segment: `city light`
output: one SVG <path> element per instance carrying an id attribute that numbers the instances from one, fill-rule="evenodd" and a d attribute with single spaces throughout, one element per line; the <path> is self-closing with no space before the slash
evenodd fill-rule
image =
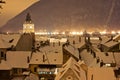
<path id="1" fill-rule="evenodd" d="M 107 34 L 106 30 L 103 31 L 99 33 L 102 35 Z"/>
<path id="2" fill-rule="evenodd" d="M 40 31 L 39 32 L 35 32 L 36 35 L 60 35 L 58 34 L 66 35 L 66 33 L 64 32 L 54 31 L 56 32 L 52 31 L 54 32 L 41 31 Z M 102 35 L 105 35 L 109 33 L 110 34 L 116 34 L 116 33 L 120 34 L 120 31 L 115 31 L 107 32 L 105 29 L 104 31 L 100 31 L 101 36 Z M 72 35 L 83 35 L 85 33 L 82 31 L 77 31 L 79 32 L 75 31 L 72 31 L 67 34 Z M 88 31 L 87 33 L 91 35 L 95 32 L 92 31 Z"/>
<path id="3" fill-rule="evenodd" d="M 120 31 L 116 32 L 119 34 L 120 34 Z"/>
<path id="4" fill-rule="evenodd" d="M 83 32 L 71 32 L 68 34 L 73 35 L 83 35 Z"/>
<path id="5" fill-rule="evenodd" d="M 115 31 L 111 31 L 111 34 L 116 34 L 116 32 Z"/>

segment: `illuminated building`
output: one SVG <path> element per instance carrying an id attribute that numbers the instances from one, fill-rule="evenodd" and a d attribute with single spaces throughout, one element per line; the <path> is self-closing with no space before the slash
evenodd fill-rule
<path id="1" fill-rule="evenodd" d="M 23 25 L 23 33 L 34 33 L 34 25 L 31 19 L 31 17 L 29 13 L 28 13 L 26 17 L 26 20 L 24 24 Z"/>

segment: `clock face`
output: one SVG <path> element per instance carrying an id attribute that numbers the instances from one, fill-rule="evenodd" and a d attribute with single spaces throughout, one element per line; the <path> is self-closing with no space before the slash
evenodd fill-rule
<path id="1" fill-rule="evenodd" d="M 29 27 L 32 28 L 32 26 Z"/>

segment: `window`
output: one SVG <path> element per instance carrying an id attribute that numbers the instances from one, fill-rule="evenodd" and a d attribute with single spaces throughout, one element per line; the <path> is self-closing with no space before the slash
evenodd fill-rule
<path id="1" fill-rule="evenodd" d="M 37 72 L 37 67 L 35 67 L 34 70 L 34 72 Z"/>
<path id="2" fill-rule="evenodd" d="M 68 80 L 73 80 L 73 77 L 71 76 L 69 76 L 65 79 Z"/>
<path id="3" fill-rule="evenodd" d="M 32 26 L 29 27 L 32 28 Z"/>
<path id="4" fill-rule="evenodd" d="M 17 69 L 13 69 L 13 71 L 16 75 L 17 73 Z"/>

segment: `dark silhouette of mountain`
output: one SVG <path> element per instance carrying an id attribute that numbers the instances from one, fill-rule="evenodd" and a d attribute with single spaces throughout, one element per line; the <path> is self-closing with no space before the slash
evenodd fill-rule
<path id="1" fill-rule="evenodd" d="M 116 27 L 117 29 L 120 23 L 120 17 L 119 19 L 120 10 L 119 12 L 120 5 L 120 1 L 118 0 L 117 1 L 115 4 L 115 8 L 114 8 L 113 12 L 109 21 L 110 22 L 106 24 L 106 22 L 108 18 L 109 13 L 112 5 L 112 1 L 114 0 L 40 0 L 40 1 L 36 3 L 12 19 L 8 21 L 6 25 L 4 25 L 1 29 L 1 31 L 11 31 L 16 32 L 20 30 L 22 30 L 24 21 L 25 21 L 26 14 L 29 12 L 31 14 L 32 20 L 33 21 L 35 25 L 35 29 L 36 31 L 42 29 L 46 29 L 47 31 L 62 30 L 73 30 L 90 29 L 88 30 L 95 29 L 103 29 L 105 24 L 110 26 L 110 28 Z M 17 5 L 16 7 L 18 7 Z"/>

